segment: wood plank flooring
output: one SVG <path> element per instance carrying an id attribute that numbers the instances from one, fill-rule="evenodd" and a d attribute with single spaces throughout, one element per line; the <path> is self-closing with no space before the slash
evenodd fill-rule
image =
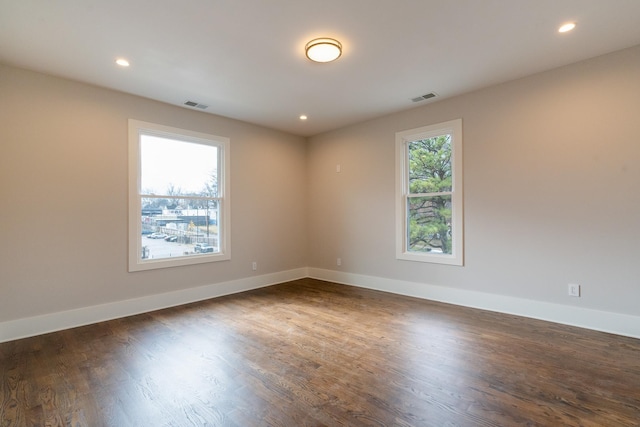
<path id="1" fill-rule="evenodd" d="M 0 344 L 0 427 L 13 426 L 239 426 L 640 426 L 640 340 L 523 318 L 442 304 L 308 279 L 304 279 L 241 294 L 21 340 Z"/>

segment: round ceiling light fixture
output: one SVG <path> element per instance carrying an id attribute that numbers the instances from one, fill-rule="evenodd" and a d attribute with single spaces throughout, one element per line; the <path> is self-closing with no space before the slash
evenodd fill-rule
<path id="1" fill-rule="evenodd" d="M 305 47 L 306 57 L 315 62 L 320 62 L 322 63 L 334 61 L 340 57 L 342 53 L 342 47 L 341 43 L 334 39 L 328 38 L 319 38 L 309 41 Z"/>
<path id="2" fill-rule="evenodd" d="M 563 33 L 571 31 L 576 27 L 576 23 L 574 22 L 568 22 L 559 27 L 558 32 Z"/>

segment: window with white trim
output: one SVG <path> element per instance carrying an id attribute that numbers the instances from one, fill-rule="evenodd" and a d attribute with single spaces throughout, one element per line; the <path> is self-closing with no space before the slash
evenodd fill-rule
<path id="1" fill-rule="evenodd" d="M 227 138 L 129 119 L 129 272 L 226 260 L 230 259 L 230 245 L 229 160 L 230 148 Z"/>
<path id="2" fill-rule="evenodd" d="M 396 255 L 397 259 L 456 265 L 463 265 L 463 215 L 462 174 L 462 119 L 455 120 L 396 133 Z"/>

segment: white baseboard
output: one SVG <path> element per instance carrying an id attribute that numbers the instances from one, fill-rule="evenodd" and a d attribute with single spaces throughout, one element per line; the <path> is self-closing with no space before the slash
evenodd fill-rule
<path id="1" fill-rule="evenodd" d="M 332 282 L 436 301 L 497 312 L 516 315 L 620 335 L 636 338 L 640 338 L 640 316 L 635 316 L 526 299 L 439 286 L 355 274 L 314 268 L 309 268 L 309 277 Z"/>
<path id="2" fill-rule="evenodd" d="M 0 342 L 4 342 L 138 314 L 241 292 L 308 277 L 349 285 L 419 298 L 548 321 L 636 338 L 640 338 L 640 317 L 558 304 L 432 285 L 314 268 L 301 268 L 292 270 L 213 284 L 205 286 L 82 308 L 9 321 L 0 323 Z"/>
<path id="3" fill-rule="evenodd" d="M 4 342 L 81 326 L 185 304 L 259 288 L 302 278 L 309 276 L 306 267 L 292 270 L 246 278 L 177 291 L 93 306 L 9 321 L 0 323 L 0 342 Z"/>

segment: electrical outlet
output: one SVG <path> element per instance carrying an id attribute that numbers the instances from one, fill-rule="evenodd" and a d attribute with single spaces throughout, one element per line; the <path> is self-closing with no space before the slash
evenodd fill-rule
<path id="1" fill-rule="evenodd" d="M 257 270 L 257 262 L 253 261 L 252 264 L 252 269 L 253 271 Z"/>
<path id="2" fill-rule="evenodd" d="M 579 284 L 568 284 L 568 295 L 571 296 L 576 297 L 580 297 L 581 295 L 581 289 Z"/>
<path id="3" fill-rule="evenodd" d="M 337 261 L 336 262 L 337 266 L 341 266 L 342 263 L 341 258 L 337 258 Z"/>

